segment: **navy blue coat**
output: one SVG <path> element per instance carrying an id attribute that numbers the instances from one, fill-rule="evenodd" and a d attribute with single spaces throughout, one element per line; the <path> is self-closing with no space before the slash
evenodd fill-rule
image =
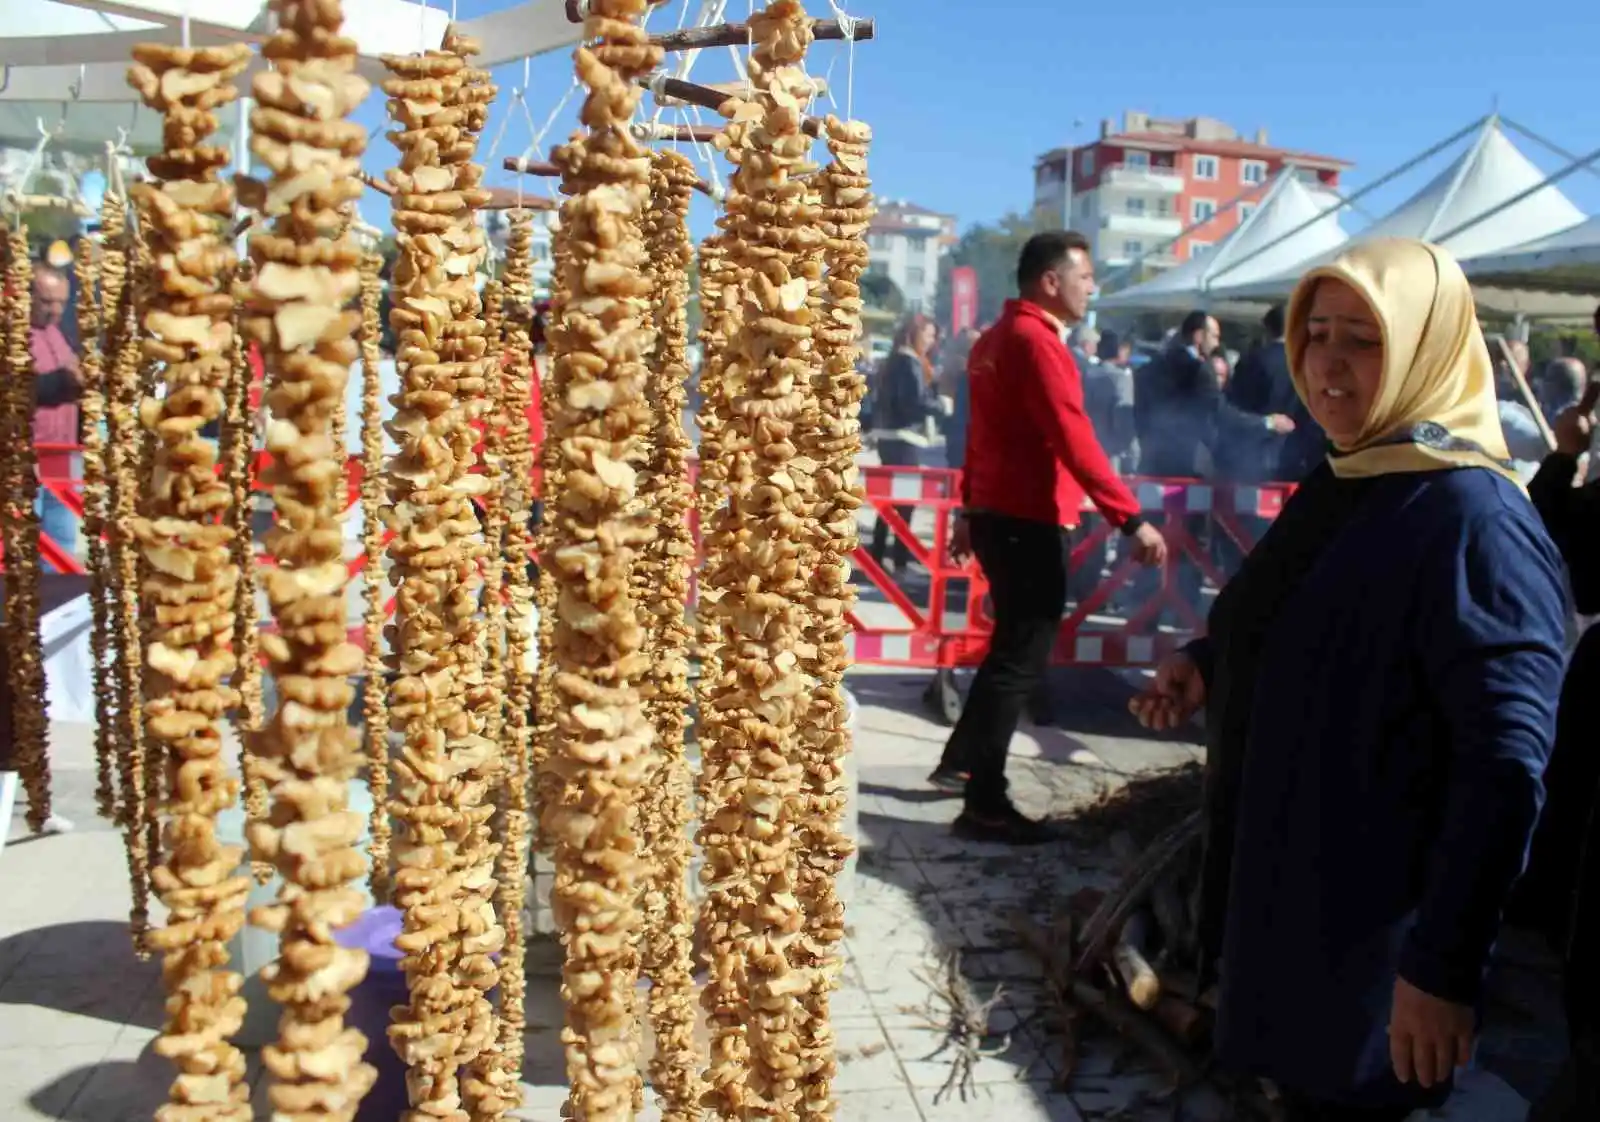
<path id="1" fill-rule="evenodd" d="M 1340 482 L 1324 466 L 1297 495 L 1213 611 L 1210 637 L 1193 648 L 1208 688 L 1208 908 L 1219 916 L 1220 976 L 1217 1057 L 1222 1064 L 1327 1101 L 1370 1106 L 1432 1105 L 1445 1094 L 1400 1085 L 1392 1074 L 1386 1031 L 1395 976 L 1454 1003 L 1477 1003 L 1505 899 L 1521 870 L 1543 795 L 1541 776 L 1553 742 L 1567 612 L 1559 556 L 1529 501 L 1515 486 L 1485 469 L 1465 469 Z"/>

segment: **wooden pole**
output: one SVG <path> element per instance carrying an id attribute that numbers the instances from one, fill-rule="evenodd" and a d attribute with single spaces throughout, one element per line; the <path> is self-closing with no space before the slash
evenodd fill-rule
<path id="1" fill-rule="evenodd" d="M 666 51 L 679 51 L 743 45 L 750 41 L 750 30 L 746 23 L 726 23 L 699 28 L 687 28 L 651 36 L 650 42 Z M 847 38 L 844 28 L 838 20 L 814 20 L 812 24 L 813 39 L 828 41 L 841 41 Z M 871 18 L 863 18 L 854 22 L 852 38 L 858 42 L 875 39 L 875 21 Z M 581 23 L 585 20 L 578 0 L 566 0 L 565 9 L 568 22 Z"/>
<path id="2" fill-rule="evenodd" d="M 698 143 L 707 144 L 712 143 L 723 130 L 721 126 L 713 125 L 678 125 L 676 126 L 658 126 L 654 139 L 675 141 L 687 143 Z"/>
<path id="3" fill-rule="evenodd" d="M 503 169 L 521 174 L 549 178 L 559 178 L 562 174 L 561 169 L 551 162 L 536 161 L 517 157 L 506 157 L 503 161 Z"/>
<path id="4" fill-rule="evenodd" d="M 561 169 L 552 163 L 527 160 L 515 157 L 506 157 L 502 165 L 504 170 L 532 176 L 548 178 L 559 178 L 562 174 Z M 711 187 L 703 180 L 697 180 L 693 188 L 708 197 L 715 197 Z M 711 133 L 713 136 L 718 129 L 712 128 Z M 495 209 L 492 203 L 489 209 Z"/>
<path id="5" fill-rule="evenodd" d="M 680 101 L 713 111 L 718 111 L 721 105 L 738 95 L 679 79 L 667 77 L 658 81 L 660 88 L 656 89 L 657 81 L 649 79 L 640 79 L 639 84 L 657 93 L 659 97 Z M 802 123 L 802 132 L 814 138 L 820 136 L 823 126 L 822 119 L 814 117 L 805 117 Z"/>

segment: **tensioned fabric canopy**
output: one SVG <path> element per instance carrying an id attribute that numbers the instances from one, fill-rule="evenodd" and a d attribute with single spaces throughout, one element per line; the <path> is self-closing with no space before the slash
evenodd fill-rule
<path id="1" fill-rule="evenodd" d="M 1095 299 L 1095 310 L 1187 310 L 1203 306 L 1223 315 L 1233 310 L 1212 299 L 1213 279 L 1226 273 L 1236 284 L 1273 276 L 1297 262 L 1338 248 L 1348 239 L 1339 222 L 1339 207 L 1307 190 L 1292 167 L 1278 173 L 1253 211 L 1206 255 L 1192 258 L 1138 285 Z"/>
<path id="2" fill-rule="evenodd" d="M 1439 242 L 1461 260 L 1468 260 L 1566 230 L 1585 219 L 1581 211 L 1506 137 L 1496 118 L 1488 118 L 1471 147 L 1447 169 L 1398 207 L 1355 236 L 1355 241 L 1387 237 L 1410 237 Z M 1226 270 L 1214 278 L 1210 291 L 1215 300 L 1267 302 L 1286 298 L 1304 272 L 1337 256 L 1338 246 L 1306 257 L 1267 278 L 1234 277 Z"/>

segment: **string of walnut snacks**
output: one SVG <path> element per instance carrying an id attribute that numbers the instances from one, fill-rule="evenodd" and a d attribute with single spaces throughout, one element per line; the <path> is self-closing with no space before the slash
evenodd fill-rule
<path id="1" fill-rule="evenodd" d="M 561 480 L 546 514 L 549 529 L 541 559 L 558 589 L 553 639 L 553 717 L 558 730 L 547 767 L 564 789 L 558 802 L 541 806 L 542 826 L 553 847 L 552 909 L 564 936 L 565 1045 L 571 1114 L 595 1122 L 632 1119 L 638 1084 L 635 943 L 639 930 L 638 894 L 648 872 L 639 852 L 636 801 L 652 767 L 653 732 L 641 694 L 651 671 L 640 613 L 628 580 L 635 558 L 654 536 L 634 501 L 651 421 L 644 359 L 652 338 L 642 221 L 649 197 L 649 161 L 628 128 L 642 91 L 636 84 L 661 58 L 640 25 L 648 0 L 591 0 L 575 67 L 586 94 L 580 117 L 588 129 L 555 153 L 563 175 L 564 298 L 552 332 L 557 371 L 547 405 L 547 436 L 560 458 Z"/>
<path id="2" fill-rule="evenodd" d="M 36 381 L 30 345 L 33 276 L 26 227 L 15 217 L 6 233 L 4 279 L 6 291 L 4 384 L 0 386 L 0 486 L 0 526 L 6 563 L 4 577 L 4 633 L 7 645 L 14 761 L 27 802 L 26 823 L 33 833 L 43 833 L 52 811 L 43 653 L 40 635 L 40 520 L 34 504 L 38 491 L 37 460 L 32 432 Z"/>
<path id="3" fill-rule="evenodd" d="M 355 73 L 356 43 L 341 35 L 342 13 L 336 0 L 272 0 L 277 30 L 260 49 L 273 66 L 254 75 L 250 150 L 270 175 L 264 182 L 238 178 L 242 200 L 272 222 L 248 240 L 254 274 L 249 283 L 244 328 L 261 349 L 267 374 L 266 484 L 277 519 L 264 544 L 278 563 L 261 578 L 277 630 L 263 634 L 261 647 L 274 681 L 278 702 L 253 740 L 273 800 L 268 818 L 247 828 L 254 855 L 274 864 L 283 883 L 275 903 L 252 910 L 251 922 L 278 935 L 281 955 L 261 972 L 270 997 L 282 1007 L 278 1041 L 262 1050 L 274 1116 L 350 1120 L 375 1077 L 363 1033 L 345 1023 L 351 991 L 368 972 L 367 953 L 337 944 L 333 933 L 362 914 L 365 896 L 353 882 L 365 875 L 365 860 L 358 847 L 364 818 L 348 808 L 348 786 L 362 763 L 348 714 L 363 653 L 347 639 L 345 594 L 349 576 L 343 559 L 344 449 L 333 442 L 333 419 L 355 357 L 360 312 L 349 308 L 360 287 L 361 248 L 343 230 L 343 210 L 363 188 L 358 176 L 367 130 L 347 117 L 364 100 L 369 84 Z"/>
<path id="4" fill-rule="evenodd" d="M 700 1060 L 695 1034 L 697 1000 L 693 956 L 694 912 L 689 899 L 691 781 L 686 742 L 692 696 L 689 684 L 689 632 L 686 610 L 694 548 L 690 533 L 689 442 L 681 422 L 686 403 L 688 267 L 692 254 L 686 221 L 697 172 L 690 160 L 674 151 L 651 153 L 651 205 L 646 228 L 656 337 L 650 364 L 649 398 L 655 421 L 650 461 L 639 492 L 660 527 L 638 564 L 648 583 L 652 694 L 648 707 L 655 727 L 658 771 L 644 793 L 639 812 L 641 834 L 654 866 L 643 894 L 642 972 L 650 983 L 648 1012 L 654 1041 L 649 1077 L 667 1121 L 692 1122 L 701 1116 Z"/>
<path id="5" fill-rule="evenodd" d="M 531 383 L 536 373 L 526 312 L 532 308 L 532 212 L 518 209 L 510 214 L 504 277 L 505 301 L 515 312 L 506 319 L 502 353 L 500 402 L 504 427 L 502 504 L 504 515 L 503 563 L 506 604 L 506 697 L 503 748 L 506 772 L 502 785 L 500 856 L 496 905 L 509 951 L 503 958 L 500 974 L 499 1060 L 510 1072 L 519 1073 L 523 1063 L 526 991 L 523 914 L 530 854 L 531 712 L 534 701 L 535 628 L 533 623 L 534 595 L 530 574 L 532 544 L 531 511 L 534 458 L 527 421 L 531 400 Z"/>
<path id="6" fill-rule="evenodd" d="M 399 448 L 388 466 L 391 577 L 396 587 L 396 619 L 388 634 L 391 657 L 390 718 L 404 740 L 391 766 L 392 812 L 396 820 L 394 902 L 404 911 L 400 948 L 411 1001 L 394 1012 L 389 1039 L 406 1066 L 414 1122 L 467 1109 L 490 1111 L 509 1089 L 488 1083 L 482 1070 L 470 1069 L 466 1087 L 458 1074 L 498 1039 L 486 994 L 497 978 L 492 959 L 505 937 L 492 912 L 495 849 L 487 834 L 494 807 L 489 798 L 498 746 L 482 736 L 486 709 L 497 703 L 496 686 L 483 682 L 480 641 L 480 566 L 487 552 L 473 500 L 487 491 L 488 479 L 473 472 L 477 431 L 491 366 L 474 278 L 487 250 L 471 211 L 487 198 L 471 156 L 493 87 L 465 61 L 477 46 L 451 34 L 442 50 L 382 60 L 392 76 L 384 82 L 401 163 L 388 171 L 398 249 L 392 280 L 392 318 L 402 387 L 389 428 Z"/>
<path id="7" fill-rule="evenodd" d="M 123 831 L 130 883 L 130 931 L 137 954 L 147 957 L 150 834 L 157 817 L 148 795 L 151 773 L 160 767 L 147 759 L 143 695 L 144 644 L 140 592 L 140 552 L 132 534 L 142 487 L 141 441 L 145 431 L 137 418 L 143 394 L 142 308 L 151 302 L 151 260 L 141 223 L 127 222 L 136 212 L 124 210 L 124 280 L 107 345 L 111 359 L 106 414 L 109 467 L 107 549 L 112 591 L 113 688 L 116 714 L 114 749 L 119 761 L 116 823 Z"/>
<path id="8" fill-rule="evenodd" d="M 99 299 L 101 262 L 107 254 L 91 237 L 81 237 L 74 262 L 78 288 L 77 325 L 82 347 L 79 361 L 83 382 L 79 399 L 84 514 L 81 531 L 85 544 L 91 618 L 89 643 L 95 716 L 96 805 L 99 816 L 111 820 L 116 812 L 115 693 L 109 668 L 111 606 L 104 537 L 108 515 L 107 464 L 101 428 L 105 412 L 104 323 Z M 122 277 L 120 269 L 107 282 L 113 289 L 106 301 L 110 319 L 119 301 Z M 120 204 L 108 191 L 101 208 L 102 238 L 107 217 L 117 220 Z"/>
<path id="9" fill-rule="evenodd" d="M 871 259 L 865 239 L 873 211 L 865 163 L 871 131 L 864 125 L 828 117 L 825 137 L 832 159 L 818 175 L 826 273 L 814 336 L 820 365 L 814 380 L 815 409 L 808 413 L 799 444 L 803 455 L 816 464 L 817 505 L 815 516 L 820 551 L 813 570 L 805 668 L 814 681 L 802 734 L 805 798 L 798 894 L 806 918 L 797 961 L 812 972 L 812 987 L 802 998 L 804 1013 L 800 1034 L 806 1078 L 801 1117 L 820 1121 L 833 1116 L 832 1085 L 837 1063 L 829 1015 L 829 997 L 843 965 L 838 951 L 844 935 L 844 909 L 834 887 L 854 847 L 843 828 L 847 786 L 845 760 L 852 747 L 842 678 L 849 664 L 849 612 L 856 599 L 848 565 L 858 539 L 856 513 L 863 504 L 856 466 L 861 447 L 859 412 L 867 385 L 858 370 L 861 302 L 859 282 Z"/>
<path id="10" fill-rule="evenodd" d="M 816 464 L 799 454 L 796 426 L 811 403 L 817 356 L 812 345 L 812 288 L 820 281 L 820 235 L 807 181 L 810 140 L 803 131 L 803 108 L 814 86 L 800 65 L 811 40 L 811 23 L 799 0 L 776 0 L 750 19 L 752 101 L 729 104 L 731 147 L 742 148 L 727 200 L 728 247 L 741 280 L 746 309 L 724 375 L 729 427 L 738 445 L 730 461 L 730 506 L 718 516 L 731 548 L 708 563 L 727 629 L 720 659 L 722 676 L 713 701 L 720 756 L 749 760 L 741 782 L 732 781 L 705 810 L 707 858 L 719 876 L 747 878 L 753 900 L 748 928 L 713 944 L 713 977 L 742 971 L 747 1014 L 748 1072 L 740 1089 L 713 1065 L 714 1090 L 723 1097 L 748 1096 L 741 1109 L 784 1118 L 797 1115 L 803 1096 L 800 995 L 812 989 L 810 969 L 791 961 L 804 919 L 797 896 L 802 780 L 798 735 L 810 683 L 801 665 L 812 546 Z"/>
<path id="11" fill-rule="evenodd" d="M 363 685 L 363 727 L 368 781 L 372 804 L 368 830 L 369 885 L 374 901 L 388 902 L 392 887 L 390 860 L 391 824 L 389 809 L 389 720 L 384 645 L 386 579 L 384 571 L 384 440 L 380 360 L 382 260 L 377 252 L 367 252 L 362 256 L 360 293 L 361 325 L 359 340 L 362 381 L 362 468 L 359 497 L 362 521 L 364 674 Z"/>
<path id="12" fill-rule="evenodd" d="M 144 358 L 159 365 L 163 393 L 140 401 L 139 421 L 153 436 L 152 469 L 145 479 L 143 511 L 128 527 L 148 570 L 139 592 L 147 606 L 143 716 L 150 741 L 169 762 L 171 799 L 156 812 L 164 823 L 162 859 L 151 871 L 152 884 L 168 912 L 167 923 L 147 935 L 148 949 L 162 954 L 168 1018 L 154 1050 L 172 1060 L 179 1072 L 169 1091 L 170 1113 L 202 1111 L 219 1122 L 247 1122 L 251 1114 L 244 1056 L 230 1041 L 244 1021 L 243 977 L 228 968 L 227 943 L 243 928 L 250 878 L 238 873 L 244 850 L 218 838 L 218 817 L 237 800 L 238 784 L 228 771 L 220 722 L 239 700 L 229 681 L 236 667 L 232 646 L 237 574 L 230 547 L 232 490 L 216 471 L 217 445 L 202 432 L 222 415 L 234 355 L 232 275 L 237 257 L 225 239 L 232 226 L 234 191 L 217 173 L 231 160 L 227 147 L 204 143 L 219 123 L 215 111 L 237 100 L 234 80 L 251 58 L 247 45 L 193 49 L 156 44 L 136 45 L 127 78 L 146 106 L 162 114 L 163 150 L 146 162 L 152 180 L 131 186 L 142 215 L 153 268 L 150 300 L 142 309 Z"/>

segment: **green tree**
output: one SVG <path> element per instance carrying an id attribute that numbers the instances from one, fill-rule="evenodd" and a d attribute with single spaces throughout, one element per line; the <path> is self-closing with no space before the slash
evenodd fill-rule
<path id="1" fill-rule="evenodd" d="M 950 276 L 952 269 L 965 266 L 973 268 L 977 274 L 979 324 L 989 322 L 998 316 L 1005 300 L 1016 294 L 1015 271 L 1022 247 L 1032 235 L 1050 228 L 1052 224 L 1041 216 L 1025 216 L 1010 212 L 994 225 L 978 223 L 970 226 L 941 264 L 934 313 L 943 328 L 950 328 L 952 307 Z"/>

